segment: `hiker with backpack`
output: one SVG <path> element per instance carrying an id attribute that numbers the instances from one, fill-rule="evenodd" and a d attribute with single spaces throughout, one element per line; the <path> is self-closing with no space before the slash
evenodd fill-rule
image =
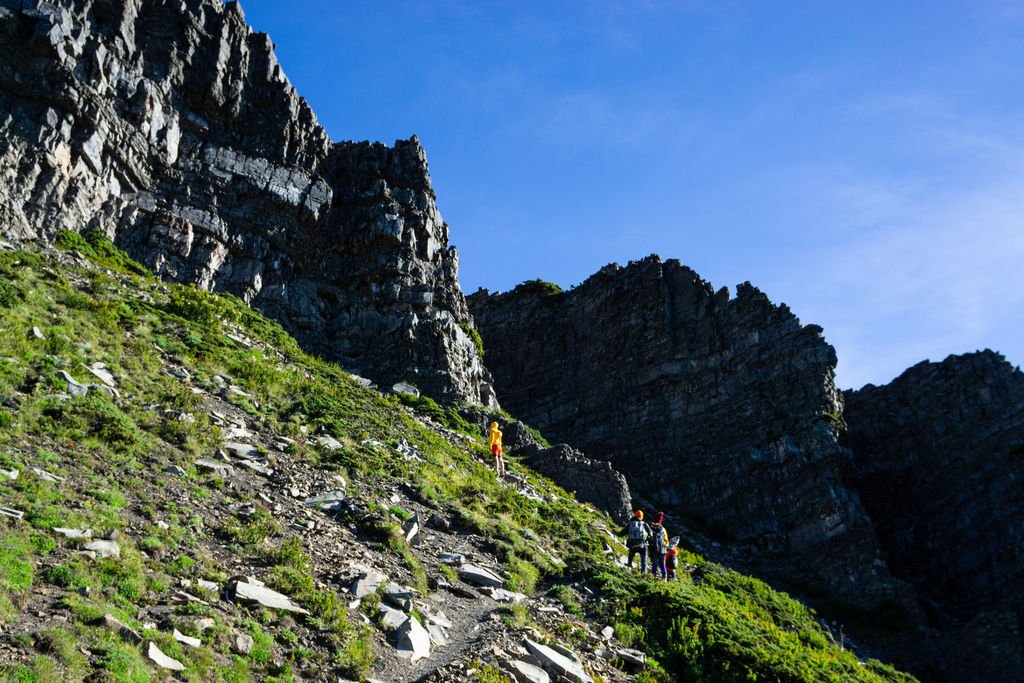
<path id="1" fill-rule="evenodd" d="M 627 558 L 627 566 L 632 568 L 633 556 L 637 554 L 640 556 L 640 570 L 643 575 L 647 570 L 647 542 L 651 532 L 650 526 L 643 519 L 643 510 L 636 510 L 633 517 L 628 523 L 626 528 L 628 553 Z"/>
<path id="2" fill-rule="evenodd" d="M 665 564 L 668 545 L 668 537 L 667 532 L 662 525 L 664 517 L 664 512 L 657 512 L 656 521 L 650 527 L 651 534 L 648 540 L 648 546 L 651 564 L 652 575 L 657 576 L 660 570 L 661 577 L 667 580 L 667 569 Z"/>
<path id="3" fill-rule="evenodd" d="M 667 580 L 674 580 L 678 577 L 676 571 L 678 567 L 678 550 L 677 548 L 679 537 L 675 537 L 670 540 L 666 554 L 666 559 L 665 563 L 667 572 Z"/>
<path id="4" fill-rule="evenodd" d="M 502 434 L 496 421 L 490 424 L 488 439 L 488 444 L 491 451 L 495 458 L 495 468 L 498 477 L 505 477 L 505 469 L 503 461 Z"/>

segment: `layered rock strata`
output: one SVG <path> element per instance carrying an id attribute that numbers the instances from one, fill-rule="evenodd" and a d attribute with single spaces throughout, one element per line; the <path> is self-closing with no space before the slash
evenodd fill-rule
<path id="1" fill-rule="evenodd" d="M 458 255 L 448 245 L 448 229 L 437 209 L 424 153 L 416 138 L 394 144 L 332 143 L 310 109 L 284 76 L 268 36 L 249 29 L 237 3 L 197 0 L 168 3 L 155 0 L 0 0 L 0 234 L 11 240 L 50 240 L 58 230 L 100 230 L 162 277 L 235 294 L 279 320 L 309 350 L 334 359 L 386 386 L 405 379 L 438 398 L 496 405 L 487 372 L 468 333 L 471 322 L 457 282 Z"/>
<path id="2" fill-rule="evenodd" d="M 902 584 L 892 580 L 873 530 L 858 499 L 842 482 L 849 453 L 837 443 L 843 401 L 833 382 L 836 356 L 815 325 L 804 326 L 785 306 L 776 306 L 750 284 L 741 285 L 733 298 L 725 288 L 717 291 L 681 263 L 650 257 L 624 268 L 610 265 L 568 293 L 541 282 L 527 283 L 508 293 L 491 295 L 484 290 L 467 299 L 487 348 L 487 362 L 505 407 L 552 439 L 571 443 L 591 456 L 606 459 L 626 475 L 633 490 L 706 529 L 719 530 L 734 548 L 745 548 L 764 571 L 829 591 L 833 598 L 869 607 L 891 599 L 907 604 Z"/>
<path id="3" fill-rule="evenodd" d="M 842 441 L 854 450 L 853 480 L 888 552 L 893 573 L 914 583 L 922 595 L 940 610 L 966 621 L 985 613 L 1015 612 L 1018 620 L 1024 616 L 1024 495 L 1024 374 L 993 351 L 949 357 L 940 363 L 924 362 L 914 366 L 884 387 L 869 386 L 845 394 L 848 429 Z M 1018 641 L 1017 658 L 1021 659 L 1024 645 Z"/>
<path id="4" fill-rule="evenodd" d="M 631 515 L 631 492 L 626 478 L 605 460 L 587 458 L 585 454 L 567 444 L 558 444 L 548 447 L 539 440 L 524 423 L 499 414 L 464 410 L 462 416 L 479 427 L 482 434 L 486 434 L 491 421 L 498 421 L 502 430 L 504 450 L 509 456 L 520 458 L 532 469 L 547 477 L 564 489 L 574 494 L 577 499 L 607 513 L 618 523 L 624 524 Z"/>

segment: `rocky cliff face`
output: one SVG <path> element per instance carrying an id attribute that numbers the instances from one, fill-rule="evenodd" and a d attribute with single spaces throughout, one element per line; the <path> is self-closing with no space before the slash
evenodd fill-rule
<path id="1" fill-rule="evenodd" d="M 423 150 L 415 138 L 388 146 L 366 143 L 332 143 L 308 106 L 285 78 L 268 35 L 251 32 L 237 3 L 202 0 L 164 2 L 157 0 L 0 0 L 0 233 L 10 239 L 48 240 L 59 230 L 99 229 L 161 276 L 235 294 L 281 321 L 305 346 L 385 385 L 401 380 L 411 381 L 436 397 L 495 405 L 488 375 L 466 330 L 471 322 L 456 279 L 458 260 L 435 202 Z"/>
<path id="2" fill-rule="evenodd" d="M 1013 626 L 1024 614 L 1024 524 L 1024 375 L 996 353 L 985 351 L 948 358 L 940 363 L 923 362 L 911 368 L 887 386 L 869 386 L 845 394 L 849 429 L 842 441 L 854 450 L 853 470 L 857 489 L 875 524 L 894 573 L 913 582 L 921 594 L 939 608 L 967 621 L 987 612 L 1016 612 Z M 1018 659 L 1024 649 L 1018 639 Z"/>
<path id="3" fill-rule="evenodd" d="M 764 571 L 828 590 L 833 598 L 869 606 L 892 598 L 903 601 L 900 584 L 891 579 L 874 532 L 856 495 L 845 486 L 842 475 L 850 454 L 837 441 L 843 401 L 833 382 L 835 354 L 816 326 L 805 326 L 784 306 L 776 306 L 750 284 L 741 285 L 734 298 L 724 289 L 717 291 L 680 263 L 651 257 L 623 268 L 610 265 L 570 292 L 561 293 L 542 283 L 528 283 L 507 294 L 489 295 L 485 290 L 469 297 L 470 308 L 484 338 L 488 363 L 505 406 L 551 438 L 570 443 L 592 456 L 607 459 L 628 477 L 632 490 L 701 525 L 727 533 L 733 549 L 746 549 Z"/>

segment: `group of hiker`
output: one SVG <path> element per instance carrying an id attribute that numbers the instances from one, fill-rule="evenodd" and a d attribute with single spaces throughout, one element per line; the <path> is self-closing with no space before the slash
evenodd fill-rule
<path id="1" fill-rule="evenodd" d="M 640 555 L 640 571 L 646 574 L 649 560 L 652 575 L 659 576 L 665 580 L 675 580 L 678 563 L 677 538 L 670 539 L 663 525 L 664 513 L 658 512 L 653 523 L 649 524 L 644 521 L 644 514 L 642 510 L 636 510 L 633 517 L 626 526 L 627 544 L 628 548 L 627 565 L 632 568 L 634 555 Z M 495 420 L 489 425 L 488 438 L 488 446 L 495 459 L 495 471 L 500 478 L 506 474 L 503 459 L 502 434 Z"/>
<path id="2" fill-rule="evenodd" d="M 678 538 L 669 539 L 668 533 L 662 524 L 664 520 L 664 512 L 658 512 L 650 525 L 644 521 L 644 514 L 642 510 L 636 510 L 626 526 L 627 545 L 628 549 L 627 566 L 632 567 L 635 554 L 640 556 L 640 571 L 646 575 L 649 560 L 652 575 L 667 580 L 675 580 L 678 563 Z"/>

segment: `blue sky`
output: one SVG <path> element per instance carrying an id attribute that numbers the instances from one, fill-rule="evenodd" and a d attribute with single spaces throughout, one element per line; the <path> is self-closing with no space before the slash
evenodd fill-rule
<path id="1" fill-rule="evenodd" d="M 505 290 L 534 277 L 572 287 L 604 265 L 656 254 L 686 263 L 718 288 L 749 280 L 808 323 L 819 323 L 839 354 L 838 381 L 844 387 L 886 382 L 917 361 L 989 347 L 1001 351 L 1016 366 L 1024 355 L 1024 2 L 742 2 L 718 1 L 410 2 L 242 0 L 251 25 L 271 35 L 284 70 L 334 139 L 386 141 L 418 134 L 427 152 L 439 205 L 460 255 L 463 290 Z"/>

